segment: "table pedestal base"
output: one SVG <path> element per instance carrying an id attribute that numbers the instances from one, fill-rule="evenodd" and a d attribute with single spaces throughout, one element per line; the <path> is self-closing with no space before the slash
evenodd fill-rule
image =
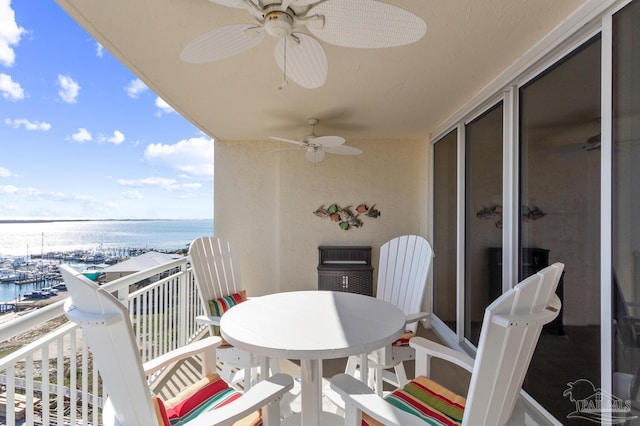
<path id="1" fill-rule="evenodd" d="M 301 385 L 300 400 L 301 404 L 300 408 L 301 412 L 285 418 L 282 423 L 283 426 L 301 425 L 302 426 L 342 426 L 344 423 L 344 417 L 331 412 L 323 411 L 322 403 L 322 360 L 314 359 L 300 359 Z"/>

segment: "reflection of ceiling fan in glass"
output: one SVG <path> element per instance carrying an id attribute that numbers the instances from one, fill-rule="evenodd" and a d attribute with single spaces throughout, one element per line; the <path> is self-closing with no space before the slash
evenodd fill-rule
<path id="1" fill-rule="evenodd" d="M 406 45 L 420 40 L 426 32 L 426 24 L 421 18 L 401 8 L 377 0 L 209 0 L 214 3 L 225 6 L 245 9 L 256 22 L 251 24 L 234 24 L 217 27 L 193 39 L 183 50 L 180 56 L 183 61 L 191 63 L 205 63 L 219 60 L 239 54 L 258 45 L 266 33 L 279 40 L 275 48 L 275 60 L 284 74 L 283 86 L 289 78 L 304 88 L 316 88 L 323 85 L 327 77 L 328 65 L 324 50 L 319 40 L 339 46 L 358 48 L 379 48 Z M 302 26 L 313 35 L 298 31 Z"/>
<path id="2" fill-rule="evenodd" d="M 557 160 L 577 159 L 593 155 L 589 153 L 599 152 L 601 148 L 601 136 L 599 132 L 587 138 L 583 136 L 579 137 L 579 139 L 567 137 L 566 143 L 563 139 L 561 143 L 557 143 L 552 146 L 542 149 L 542 153 L 553 156 Z M 575 141 L 571 141 L 572 138 Z"/>
<path id="3" fill-rule="evenodd" d="M 279 137 L 269 137 L 272 139 L 288 143 L 297 145 L 297 147 L 279 149 L 271 152 L 279 152 L 295 150 L 304 150 L 306 159 L 315 165 L 324 159 L 326 152 L 333 154 L 346 155 L 358 155 L 362 153 L 362 150 L 348 145 L 344 145 L 345 139 L 339 136 L 318 136 L 315 131 L 315 126 L 318 124 L 319 120 L 315 118 L 311 118 L 306 121 L 312 128 L 311 134 L 305 136 L 298 141 Z"/>
<path id="4" fill-rule="evenodd" d="M 581 146 L 582 150 L 587 151 L 600 150 L 601 144 L 601 134 L 599 133 L 595 135 L 588 138 L 586 142 Z"/>

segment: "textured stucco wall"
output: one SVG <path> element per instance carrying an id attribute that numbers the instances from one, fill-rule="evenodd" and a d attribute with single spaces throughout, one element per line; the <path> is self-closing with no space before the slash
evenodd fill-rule
<path id="1" fill-rule="evenodd" d="M 214 233 L 232 241 L 240 257 L 242 279 L 250 295 L 258 295 L 280 291 L 317 289 L 318 245 L 369 245 L 373 247 L 374 283 L 377 272 L 378 249 L 385 241 L 402 234 L 417 233 L 428 237 L 428 189 L 429 173 L 428 142 L 411 140 L 348 141 L 365 152 L 360 156 L 327 155 L 324 161 L 315 166 L 306 160 L 302 152 L 269 153 L 283 145 L 270 141 L 216 142 L 215 171 L 215 204 Z M 333 203 L 355 207 L 360 203 L 375 204 L 382 214 L 377 218 L 363 217 L 363 227 L 344 231 L 328 219 L 320 219 L 312 213 L 322 205 L 327 206 Z"/>

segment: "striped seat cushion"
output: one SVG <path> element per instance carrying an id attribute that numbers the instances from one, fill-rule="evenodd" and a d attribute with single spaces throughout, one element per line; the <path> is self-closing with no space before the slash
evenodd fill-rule
<path id="1" fill-rule="evenodd" d="M 425 424 L 437 426 L 450 425 L 461 425 L 466 399 L 448 390 L 437 383 L 425 377 L 417 377 L 408 383 L 404 388 L 396 390 L 385 398 L 388 402 L 402 410 L 419 417 L 425 421 Z M 377 426 L 382 424 L 365 414 L 363 414 L 362 426 Z"/>
<path id="2" fill-rule="evenodd" d="M 392 343 L 392 346 L 407 346 L 409 345 L 409 341 L 413 336 L 414 338 L 414 333 L 410 331 L 405 331 L 397 340 Z"/>
<path id="3" fill-rule="evenodd" d="M 221 317 L 224 313 L 234 306 L 247 300 L 246 291 L 242 289 L 242 291 L 223 297 L 211 300 L 209 303 L 211 314 L 213 316 Z M 220 330 L 218 326 L 213 326 L 214 334 L 220 337 Z M 229 346 L 229 343 L 223 339 L 221 346 Z"/>
<path id="4" fill-rule="evenodd" d="M 204 412 L 213 410 L 241 397 L 241 393 L 232 388 L 216 374 L 205 377 L 187 388 L 174 397 L 165 401 L 156 395 L 152 397 L 158 423 L 163 426 L 176 426 L 181 425 L 195 418 Z M 242 421 L 235 424 L 261 425 L 261 416 L 257 412 Z"/>
<path id="5" fill-rule="evenodd" d="M 232 307 L 242 302 L 247 300 L 246 291 L 242 289 L 242 291 L 230 295 L 215 299 L 211 300 L 209 303 L 212 315 L 220 317 L 228 310 Z"/>

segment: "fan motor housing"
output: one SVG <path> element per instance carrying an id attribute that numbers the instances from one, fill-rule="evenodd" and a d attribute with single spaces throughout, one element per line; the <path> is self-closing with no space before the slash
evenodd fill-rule
<path id="1" fill-rule="evenodd" d="M 265 20 L 264 25 L 265 31 L 269 34 L 274 37 L 280 38 L 285 37 L 291 34 L 293 30 L 293 19 L 288 13 L 280 11 L 271 11 L 265 15 Z"/>

